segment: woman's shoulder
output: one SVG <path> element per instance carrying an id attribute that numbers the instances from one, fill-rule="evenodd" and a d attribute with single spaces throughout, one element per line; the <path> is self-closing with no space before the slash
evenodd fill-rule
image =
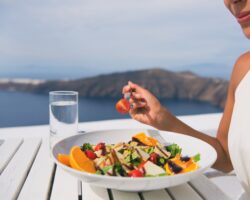
<path id="1" fill-rule="evenodd" d="M 248 51 L 240 56 L 237 60 L 234 66 L 234 68 L 231 77 L 231 82 L 233 86 L 233 87 L 235 90 L 241 81 L 250 70 L 250 51 Z"/>

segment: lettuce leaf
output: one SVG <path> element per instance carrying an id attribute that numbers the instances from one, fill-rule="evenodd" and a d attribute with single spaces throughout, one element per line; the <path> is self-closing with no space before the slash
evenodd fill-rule
<path id="1" fill-rule="evenodd" d="M 200 153 L 196 154 L 196 155 L 192 157 L 193 161 L 196 162 L 200 161 L 201 157 L 200 159 Z"/>
<path id="2" fill-rule="evenodd" d="M 171 153 L 171 158 L 175 157 L 177 154 L 181 154 L 182 149 L 176 144 L 172 144 L 165 147 L 165 149 L 169 152 Z"/>

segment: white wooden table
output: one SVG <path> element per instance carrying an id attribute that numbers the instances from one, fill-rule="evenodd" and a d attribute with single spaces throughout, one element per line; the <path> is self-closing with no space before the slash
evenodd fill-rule
<path id="1" fill-rule="evenodd" d="M 39 126 L 37 127 L 7 129 L 0 129 L 0 200 L 18 199 L 29 200 L 50 199 L 57 200 L 97 200 L 101 199 L 108 200 L 156 200 L 168 200 L 173 199 L 180 200 L 185 199 L 189 200 L 204 199 L 219 200 L 230 199 L 218 187 L 209 180 L 206 176 L 202 175 L 188 183 L 174 187 L 153 191 L 138 193 L 124 192 L 102 188 L 95 187 L 83 182 L 77 180 L 58 168 L 52 161 L 49 154 L 49 147 L 47 134 L 48 130 L 48 126 Z M 126 122 L 129 128 L 133 128 L 143 126 L 131 121 L 125 120 L 112 121 L 79 124 L 81 128 L 85 128 L 85 130 L 92 130 L 97 128 L 102 129 L 110 127 L 115 128 L 115 126 L 124 127 L 123 123 Z M 27 135 L 28 131 L 33 132 Z M 18 133 L 15 132 L 19 132 L 19 137 L 17 137 Z"/>

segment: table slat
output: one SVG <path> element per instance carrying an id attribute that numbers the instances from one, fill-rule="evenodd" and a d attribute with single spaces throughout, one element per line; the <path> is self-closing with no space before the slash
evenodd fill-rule
<path id="1" fill-rule="evenodd" d="M 167 194 L 166 190 L 156 190 L 154 191 L 144 192 L 142 193 L 143 197 L 144 200 L 155 200 L 153 199 L 157 200 L 155 199 L 160 200 L 172 200 L 172 199 L 168 193 Z"/>
<path id="2" fill-rule="evenodd" d="M 0 199 L 13 199 L 17 198 L 18 195 L 26 178 L 30 168 L 32 164 L 40 145 L 41 139 L 39 138 L 28 138 L 30 139 L 25 139 L 24 141 L 12 159 L 3 172 L 0 177 Z"/>
<path id="3" fill-rule="evenodd" d="M 206 177 L 203 175 L 191 181 L 190 182 L 190 183 L 205 199 L 210 200 L 218 199 L 223 200 L 229 200 L 230 198 L 220 189 L 211 181 Z"/>
<path id="4" fill-rule="evenodd" d="M 0 174 L 2 173 L 4 169 L 12 158 L 20 146 L 22 142 L 22 139 L 6 139 L 0 147 Z"/>
<path id="5" fill-rule="evenodd" d="M 182 199 L 189 200 L 202 200 L 202 199 L 192 187 L 186 183 L 184 184 L 182 184 L 178 186 L 172 187 L 171 187 L 167 189 L 171 195 L 176 200 L 184 200 Z"/>
<path id="6" fill-rule="evenodd" d="M 97 187 L 95 186 L 91 186 L 90 184 L 83 182 L 82 183 L 82 200 L 110 200 L 108 192 L 106 188 Z"/>
<path id="7" fill-rule="evenodd" d="M 113 199 L 116 200 L 140 200 L 139 194 L 135 192 L 127 192 L 115 190 L 110 190 L 112 191 Z"/>
<path id="8" fill-rule="evenodd" d="M 73 200 L 78 200 L 78 183 L 77 179 L 61 169 L 57 167 L 56 170 L 53 187 L 52 189 L 51 198 L 49 199 L 54 200 L 60 200 L 64 199 Z"/>
<path id="9" fill-rule="evenodd" d="M 49 141 L 44 139 L 37 155 L 33 165 L 28 176 L 22 189 L 21 192 L 18 197 L 19 200 L 24 200 L 28 199 L 32 197 L 32 199 L 41 200 L 47 199 L 52 177 L 54 166 L 54 164 L 50 157 L 49 148 Z"/>

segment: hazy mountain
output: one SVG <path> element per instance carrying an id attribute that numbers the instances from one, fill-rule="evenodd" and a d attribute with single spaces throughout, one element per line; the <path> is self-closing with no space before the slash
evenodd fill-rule
<path id="1" fill-rule="evenodd" d="M 25 91 L 39 93 L 47 93 L 52 90 L 77 90 L 81 96 L 97 98 L 118 98 L 122 97 L 121 91 L 123 86 L 130 80 L 141 85 L 149 90 L 159 98 L 164 99 L 185 99 L 208 102 L 219 107 L 224 107 L 225 103 L 228 85 L 228 81 L 220 79 L 200 77 L 193 73 L 188 71 L 186 72 L 178 72 L 178 73 L 160 69 L 152 69 L 148 70 L 131 71 L 120 73 L 116 73 L 75 80 L 60 80 L 50 81 L 28 80 L 0 80 L 0 89 L 5 90 Z"/>

